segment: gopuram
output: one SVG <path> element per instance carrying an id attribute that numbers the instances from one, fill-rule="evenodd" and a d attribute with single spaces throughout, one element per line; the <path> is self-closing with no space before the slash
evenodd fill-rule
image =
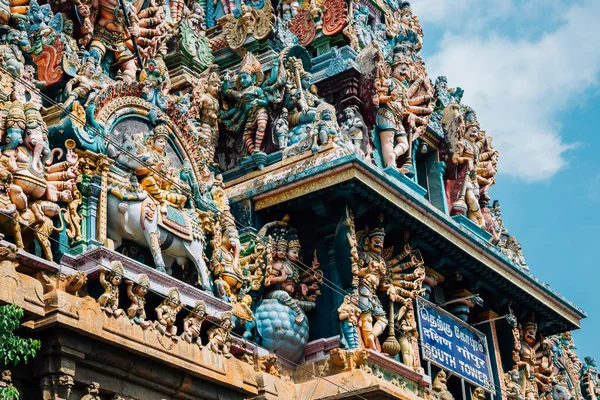
<path id="1" fill-rule="evenodd" d="M 532 275 L 517 239 L 504 226 L 499 202 L 492 199 L 499 154 L 475 111 L 462 101 L 463 89 L 451 87 L 445 76 L 430 77 L 421 56 L 423 31 L 407 0 L 0 0 L 0 305 L 15 304 L 25 312 L 18 335 L 39 340 L 42 346 L 29 362 L 3 366 L 1 387 L 15 387 L 24 400 L 103 400 L 222 399 L 597 400 L 600 387 L 595 359 L 578 359 L 570 331 L 579 328 L 585 313 Z"/>

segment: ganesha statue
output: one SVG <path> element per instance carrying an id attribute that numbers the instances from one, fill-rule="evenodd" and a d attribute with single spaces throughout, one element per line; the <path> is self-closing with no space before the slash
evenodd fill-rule
<path id="1" fill-rule="evenodd" d="M 20 223 L 31 228 L 35 237 L 40 243 L 47 260 L 52 261 L 53 257 L 49 240 L 52 233 L 63 229 L 62 224 L 60 228 L 54 228 L 52 218 L 62 213 L 58 202 L 69 202 L 73 200 L 73 194 L 76 189 L 75 180 L 78 175 L 76 166 L 78 157 L 73 150 L 74 144 L 71 140 L 64 143 L 67 150 L 65 160 L 61 162 L 53 160 L 57 154 L 61 157 L 64 152 L 59 148 L 50 151 L 47 126 L 35 104 L 14 102 L 8 105 L 9 112 L 3 118 L 0 130 L 1 142 L 7 144 L 2 150 L 0 158 L 0 169 L 10 182 L 9 190 L 10 201 L 16 208 Z"/>

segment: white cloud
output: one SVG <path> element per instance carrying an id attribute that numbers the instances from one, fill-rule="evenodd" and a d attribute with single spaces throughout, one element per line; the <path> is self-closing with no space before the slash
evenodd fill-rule
<path id="1" fill-rule="evenodd" d="M 475 109 L 483 129 L 493 136 L 496 146 L 500 152 L 500 173 L 510 174 L 528 181 L 547 180 L 568 163 L 564 153 L 575 146 L 568 137 L 569 127 L 560 125 L 561 115 L 571 106 L 581 103 L 586 90 L 597 86 L 600 69 L 600 30 L 600 1 L 591 0 L 566 7 L 554 7 L 560 14 L 547 16 L 546 20 L 556 19 L 561 22 L 550 31 L 551 26 L 544 27 L 545 33 L 533 38 L 516 38 L 512 35 L 482 30 L 465 33 L 453 33 L 451 28 L 444 34 L 437 53 L 425 58 L 430 76 L 447 75 L 450 86 L 459 86 L 465 89 L 464 103 Z M 452 2 L 455 6 L 446 18 L 462 18 L 467 21 L 477 17 L 481 11 L 471 0 Z M 415 13 L 423 20 L 426 30 L 427 1 L 422 1 L 420 7 L 415 7 Z M 432 2 L 447 8 L 448 2 Z M 532 0 L 525 5 L 531 9 Z M 504 9 L 502 18 L 508 17 Z M 431 20 L 435 23 L 436 13 Z"/>

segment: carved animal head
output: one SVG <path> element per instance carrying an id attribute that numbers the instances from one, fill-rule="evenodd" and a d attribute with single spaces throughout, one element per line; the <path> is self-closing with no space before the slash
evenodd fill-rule
<path id="1" fill-rule="evenodd" d="M 65 291 L 70 294 L 76 295 L 81 288 L 87 283 L 87 276 L 83 271 L 79 271 L 69 275 L 65 279 Z"/>
<path id="2" fill-rule="evenodd" d="M 148 150 L 138 141 L 133 138 L 124 141 L 121 147 L 121 150 L 116 157 L 116 163 L 120 166 L 132 171 L 136 171 L 148 167 L 143 162 L 150 157 Z"/>
<path id="3" fill-rule="evenodd" d="M 552 400 L 574 400 L 573 396 L 566 387 L 563 386 L 558 383 L 555 383 L 552 388 Z"/>

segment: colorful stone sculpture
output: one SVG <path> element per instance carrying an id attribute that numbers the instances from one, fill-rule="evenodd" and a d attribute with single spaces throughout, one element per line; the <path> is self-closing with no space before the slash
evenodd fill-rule
<path id="1" fill-rule="evenodd" d="M 170 288 L 167 295 L 162 302 L 156 309 L 157 319 L 154 323 L 154 327 L 161 334 L 166 336 L 174 340 L 178 340 L 177 333 L 177 326 L 175 326 L 177 315 L 183 307 L 180 297 L 179 290 L 176 288 Z"/>
<path id="2" fill-rule="evenodd" d="M 548 344 L 544 342 L 542 338 L 538 337 L 537 330 L 537 325 L 533 320 L 533 314 L 529 320 L 519 329 L 516 325 L 513 329 L 513 334 L 515 341 L 515 349 L 513 352 L 513 360 L 517 369 L 522 372 L 521 377 L 521 385 L 524 389 L 524 394 L 527 399 L 537 399 L 540 395 L 553 390 L 552 384 L 553 380 L 553 366 L 551 360 L 551 352 Z"/>
<path id="3" fill-rule="evenodd" d="M 250 155 L 260 152 L 268 121 L 268 100 L 260 85 L 265 78 L 260 63 L 252 53 L 248 52 L 242 61 L 239 74 L 227 73 L 223 85 L 223 93 L 227 96 L 233 98 L 236 102 L 234 107 L 222 115 L 225 125 L 231 132 L 243 132 L 243 140 Z"/>
<path id="4" fill-rule="evenodd" d="M 145 297 L 150 288 L 150 281 L 147 275 L 143 274 L 139 274 L 136 284 L 130 280 L 126 280 L 127 288 L 127 295 L 131 301 L 131 305 L 127 310 L 127 314 L 131 321 L 139 325 L 144 329 L 150 328 L 151 322 L 146 320 L 146 313 L 145 308 L 146 302 Z"/>
<path id="5" fill-rule="evenodd" d="M 117 318 L 124 314 L 123 310 L 119 308 L 119 285 L 121 284 L 124 273 L 123 267 L 121 261 L 113 261 L 111 264 L 111 268 L 108 274 L 104 268 L 100 268 L 100 282 L 106 292 L 97 299 L 101 309 L 109 316 Z"/>
<path id="6" fill-rule="evenodd" d="M 597 365 L 595 359 L 591 357 L 585 357 L 583 366 L 582 366 L 580 374 L 581 391 L 586 400 L 596 400 L 600 395 L 600 377 L 597 369 Z"/>
<path id="7" fill-rule="evenodd" d="M 352 284 L 353 290 L 359 298 L 358 306 L 361 310 L 361 321 L 360 325 L 362 346 L 378 351 L 382 351 L 378 338 L 384 331 L 389 322 L 379 298 L 379 291 L 387 292 L 391 302 L 402 302 L 406 308 L 398 315 L 409 318 L 408 308 L 411 300 L 423 291 L 422 284 L 425 277 L 425 271 L 422 258 L 417 250 L 413 251 L 409 244 L 405 243 L 404 250 L 399 254 L 392 257 L 393 248 L 384 250 L 385 231 L 383 227 L 368 229 L 355 233 L 353 214 L 348 209 L 345 224 L 349 228 L 348 239 L 351 251 L 352 272 L 354 276 Z M 408 348 L 405 346 L 404 350 L 409 361 Z M 410 269 L 415 269 L 410 273 L 404 273 Z M 405 332 L 412 333 L 412 329 Z"/>
<path id="8" fill-rule="evenodd" d="M 379 76 L 376 83 L 377 92 L 372 101 L 377 107 L 376 133 L 373 139 L 380 152 L 382 166 L 386 168 L 390 167 L 397 168 L 397 160 L 404 155 L 404 161 L 400 168 L 400 172 L 407 174 L 414 174 L 411 151 L 413 142 L 425 131 L 428 121 L 427 117 L 434 110 L 431 101 L 433 97 L 425 76 L 413 77 L 411 56 L 404 47 L 398 46 L 393 51 L 391 62 L 382 61 L 379 70 Z"/>
<path id="9" fill-rule="evenodd" d="M 201 348 L 202 344 L 200 336 L 202 325 L 206 317 L 206 303 L 202 300 L 198 300 L 195 304 L 193 309 L 184 320 L 183 327 L 183 331 L 181 335 L 182 339 L 189 343 L 195 343 Z"/>
<path id="10" fill-rule="evenodd" d="M 255 39 L 260 40 L 265 38 L 272 31 L 273 11 L 270 1 L 266 1 L 261 9 L 254 8 L 242 3 L 237 17 L 233 14 L 227 14 L 219 22 L 223 27 L 223 31 L 230 47 L 235 50 L 242 47 L 248 35 L 252 35 Z"/>
<path id="11" fill-rule="evenodd" d="M 233 327 L 232 316 L 232 312 L 224 312 L 222 315 L 220 324 L 209 329 L 208 334 L 208 348 L 214 353 L 222 355 L 227 358 L 231 357 L 230 349 L 232 340 L 231 331 Z"/>

